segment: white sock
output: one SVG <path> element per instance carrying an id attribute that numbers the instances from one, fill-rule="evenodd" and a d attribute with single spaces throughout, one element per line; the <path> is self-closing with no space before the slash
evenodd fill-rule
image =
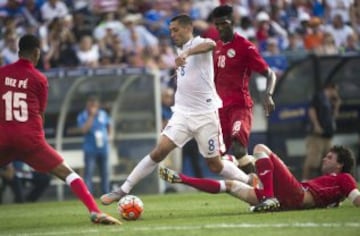
<path id="1" fill-rule="evenodd" d="M 256 205 L 256 199 L 251 201 L 249 200 L 250 191 L 253 191 L 253 187 L 250 186 L 244 183 L 237 181 L 232 181 L 231 190 L 230 188 L 229 194 L 235 197 L 247 202 L 251 204 L 254 202 Z"/>
<path id="2" fill-rule="evenodd" d="M 80 178 L 80 177 L 77 173 L 73 172 L 72 173 L 68 175 L 65 179 L 66 184 L 69 186 L 70 186 L 73 181 Z"/>
<path id="3" fill-rule="evenodd" d="M 147 155 L 137 164 L 121 187 L 121 191 L 125 193 L 129 193 L 136 184 L 141 180 L 147 176 L 154 171 L 155 168 L 157 167 L 158 163 L 153 161 L 150 156 L 151 155 Z"/>
<path id="4" fill-rule="evenodd" d="M 226 192 L 226 185 L 224 180 L 221 180 L 219 181 L 220 185 L 220 191 L 218 192 Z"/>
<path id="5" fill-rule="evenodd" d="M 248 183 L 249 179 L 249 177 L 246 173 L 241 170 L 231 162 L 227 161 L 222 161 L 223 165 L 223 168 L 220 173 L 224 178 L 232 180 L 238 180 L 244 183 Z"/>

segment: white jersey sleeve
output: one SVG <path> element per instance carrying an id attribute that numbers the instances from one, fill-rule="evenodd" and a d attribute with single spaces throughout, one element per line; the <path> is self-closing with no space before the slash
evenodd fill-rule
<path id="1" fill-rule="evenodd" d="M 177 69 L 177 90 L 175 96 L 175 105 L 173 106 L 173 110 L 191 114 L 200 114 L 215 111 L 223 105 L 220 98 L 216 92 L 214 81 L 214 73 L 212 51 L 209 51 L 205 53 L 192 55 L 186 58 L 186 63 L 184 66 Z M 178 56 L 185 50 L 187 50 L 199 44 L 209 41 L 211 39 L 205 39 L 198 36 L 188 41 L 182 48 L 177 50 Z"/>

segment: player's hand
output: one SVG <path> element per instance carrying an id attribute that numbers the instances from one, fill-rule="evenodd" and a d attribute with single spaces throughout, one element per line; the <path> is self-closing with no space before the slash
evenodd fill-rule
<path id="1" fill-rule="evenodd" d="M 180 55 L 175 59 L 175 63 L 177 68 L 180 67 L 184 66 L 186 63 L 186 55 L 185 57 L 182 53 L 182 55 Z"/>
<path id="2" fill-rule="evenodd" d="M 268 117 L 272 111 L 273 112 L 275 109 L 275 104 L 273 100 L 271 95 L 267 94 L 266 96 L 265 94 L 264 102 L 263 104 L 266 117 Z"/>
<path id="3" fill-rule="evenodd" d="M 98 111 L 98 107 L 97 106 L 93 106 L 91 107 L 90 107 L 88 111 L 90 116 L 95 116 L 96 115 Z"/>

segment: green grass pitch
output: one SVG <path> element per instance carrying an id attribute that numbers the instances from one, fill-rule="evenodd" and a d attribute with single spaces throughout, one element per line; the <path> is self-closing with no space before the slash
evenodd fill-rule
<path id="1" fill-rule="evenodd" d="M 30 204 L 0 205 L 0 235 L 32 236 L 81 235 L 91 236 L 96 235 L 106 236 L 110 235 L 163 236 L 219 236 L 228 235 L 261 236 L 268 235 L 301 236 L 330 236 L 334 235 L 349 236 L 360 236 L 360 209 L 354 207 L 346 200 L 341 207 L 334 209 L 327 209 L 254 214 L 248 211 L 248 205 L 226 194 L 214 195 L 194 192 L 188 193 L 161 195 L 139 195 L 145 206 L 145 210 L 141 218 L 137 221 L 123 221 L 123 226 L 110 226 L 94 225 L 90 221 L 84 206 L 77 201 L 51 202 L 45 202 Z M 109 206 L 100 206 L 104 212 L 117 216 L 116 204 Z"/>

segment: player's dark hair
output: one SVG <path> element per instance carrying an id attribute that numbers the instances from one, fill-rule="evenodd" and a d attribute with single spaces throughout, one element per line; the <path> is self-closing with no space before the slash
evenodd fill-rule
<path id="1" fill-rule="evenodd" d="M 354 164 L 354 159 L 353 154 L 350 149 L 340 146 L 335 145 L 329 150 L 332 152 L 336 153 L 337 155 L 337 162 L 344 165 L 341 172 L 348 173 L 352 173 L 353 168 Z"/>
<path id="2" fill-rule="evenodd" d="M 223 5 L 219 6 L 214 9 L 212 13 L 212 17 L 215 18 L 223 17 L 227 17 L 231 19 L 232 19 L 233 12 L 233 8 L 231 6 L 227 5 Z"/>
<path id="3" fill-rule="evenodd" d="M 34 49 L 39 48 L 40 48 L 40 41 L 36 36 L 29 34 L 25 34 L 27 35 L 22 36 L 19 41 L 19 53 L 21 54 L 25 53 L 29 53 L 33 51 Z"/>
<path id="4" fill-rule="evenodd" d="M 192 20 L 190 16 L 185 14 L 180 14 L 182 15 L 178 15 L 172 18 L 170 21 L 171 22 L 177 21 L 179 24 L 183 26 L 188 25 L 192 25 Z"/>

